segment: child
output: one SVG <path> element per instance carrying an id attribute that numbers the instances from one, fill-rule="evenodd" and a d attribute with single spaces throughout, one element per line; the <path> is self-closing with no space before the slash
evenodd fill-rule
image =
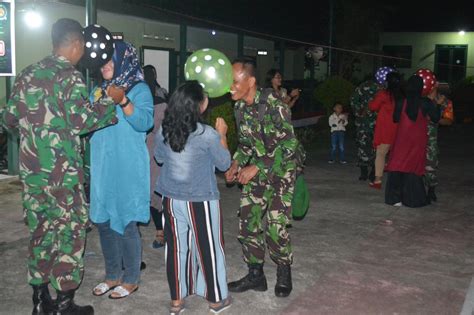
<path id="1" fill-rule="evenodd" d="M 334 163 L 336 151 L 337 147 L 339 147 L 340 161 L 341 164 L 346 164 L 344 156 L 344 143 L 345 127 L 348 123 L 348 119 L 346 115 L 342 113 L 343 108 L 342 104 L 336 102 L 333 108 L 334 112 L 329 118 L 329 125 L 331 128 L 331 153 L 329 162 L 330 164 Z"/>

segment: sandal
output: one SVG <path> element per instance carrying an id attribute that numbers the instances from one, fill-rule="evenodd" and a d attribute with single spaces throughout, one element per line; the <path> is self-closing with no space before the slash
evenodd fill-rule
<path id="1" fill-rule="evenodd" d="M 96 296 L 101 296 L 105 294 L 111 290 L 116 288 L 121 283 L 118 281 L 117 280 L 116 285 L 114 285 L 110 286 L 107 282 L 108 281 L 105 281 L 100 283 L 96 286 L 95 286 L 92 292 L 93 295 Z"/>
<path id="2" fill-rule="evenodd" d="M 152 244 L 152 246 L 154 249 L 158 249 L 164 246 L 165 244 L 164 235 L 164 231 L 162 230 L 157 230 L 156 234 L 155 239 Z"/>
<path id="3" fill-rule="evenodd" d="M 374 182 L 369 182 L 369 187 L 377 189 L 381 189 L 382 187 L 382 181 L 372 181 Z"/>
<path id="4" fill-rule="evenodd" d="M 184 301 L 181 301 L 181 303 L 177 305 L 173 305 L 173 303 L 170 304 L 170 309 L 169 307 L 170 315 L 178 315 L 185 311 L 185 305 Z"/>
<path id="5" fill-rule="evenodd" d="M 209 308 L 212 313 L 217 314 L 229 308 L 232 304 L 232 298 L 233 297 L 229 296 L 227 298 L 216 303 L 209 303 Z"/>
<path id="6" fill-rule="evenodd" d="M 109 296 L 110 299 L 121 299 L 126 297 L 130 295 L 138 290 L 138 285 L 134 285 L 134 286 L 130 291 L 123 286 L 124 285 L 120 285 L 116 287 L 115 287 L 111 294 Z"/>

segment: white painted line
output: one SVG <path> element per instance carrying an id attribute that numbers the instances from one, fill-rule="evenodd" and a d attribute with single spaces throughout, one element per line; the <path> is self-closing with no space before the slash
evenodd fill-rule
<path id="1" fill-rule="evenodd" d="M 474 278 L 472 278 L 469 288 L 467 292 L 463 307 L 461 312 L 460 315 L 473 315 L 474 313 Z"/>

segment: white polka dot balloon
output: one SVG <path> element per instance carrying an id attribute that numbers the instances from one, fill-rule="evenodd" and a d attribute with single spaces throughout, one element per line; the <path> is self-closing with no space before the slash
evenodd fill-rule
<path id="1" fill-rule="evenodd" d="M 81 60 L 81 64 L 90 69 L 95 69 L 99 68 L 108 62 L 112 58 L 114 51 L 114 47 L 113 38 L 111 34 L 107 29 L 99 25 L 95 24 L 87 26 L 83 31 L 85 44 L 84 54 Z"/>
<path id="2" fill-rule="evenodd" d="M 194 52 L 191 56 L 189 56 L 185 64 L 185 76 L 186 80 L 197 80 L 208 94 L 210 98 L 221 96 L 229 92 L 232 81 L 232 67 L 228 58 L 222 53 L 213 49 L 206 48 Z"/>
<path id="3" fill-rule="evenodd" d="M 436 77 L 432 71 L 428 69 L 418 69 L 415 74 L 419 76 L 423 79 L 423 85 L 422 96 L 426 96 L 431 92 L 435 85 L 436 85 L 437 81 Z"/>
<path id="4" fill-rule="evenodd" d="M 376 71 L 375 78 L 377 83 L 381 85 L 384 85 L 386 81 L 387 74 L 395 71 L 394 69 L 390 67 L 385 66 L 380 68 Z"/>

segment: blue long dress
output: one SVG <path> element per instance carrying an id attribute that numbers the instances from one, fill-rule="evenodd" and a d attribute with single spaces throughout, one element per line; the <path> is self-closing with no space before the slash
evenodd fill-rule
<path id="1" fill-rule="evenodd" d="M 104 223 L 110 220 L 110 228 L 123 235 L 126 225 L 132 221 L 147 223 L 150 217 L 149 207 L 150 203 L 150 169 L 149 156 L 145 141 L 147 131 L 153 127 L 153 100 L 148 86 L 144 83 L 138 83 L 126 94 L 134 106 L 134 113 L 130 116 L 125 116 L 120 106 L 116 105 L 118 123 L 95 132 L 90 139 L 91 151 L 91 175 L 90 218 L 95 223 Z"/>

